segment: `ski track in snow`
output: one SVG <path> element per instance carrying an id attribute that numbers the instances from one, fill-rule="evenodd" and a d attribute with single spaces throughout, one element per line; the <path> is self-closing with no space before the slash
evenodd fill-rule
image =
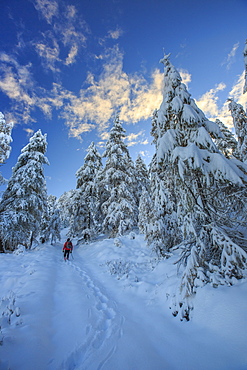
<path id="1" fill-rule="evenodd" d="M 153 264 L 147 251 L 138 241 L 125 238 L 122 247 L 116 247 L 113 241 L 105 240 L 91 245 L 75 248 L 73 260 L 64 262 L 61 250 L 63 245 L 58 242 L 55 246 L 41 245 L 36 249 L 19 255 L 11 254 L 1 255 L 0 263 L 0 370 L 158 370 L 234 370 L 243 370 L 247 368 L 246 341 L 246 297 L 247 287 L 244 281 L 232 288 L 222 287 L 216 290 L 208 286 L 198 291 L 192 322 L 182 324 L 168 312 L 169 304 L 164 296 L 164 292 L 169 292 L 173 283 L 177 281 L 176 268 L 171 260 L 169 269 L 163 261 L 152 271 Z M 130 267 L 129 276 L 107 274 L 109 262 L 127 261 Z"/>
<path id="2" fill-rule="evenodd" d="M 122 329 L 123 325 L 124 319 L 117 311 L 117 306 L 115 302 L 109 300 L 109 298 L 102 292 L 102 288 L 92 280 L 88 274 L 73 262 L 67 264 L 78 274 L 82 281 L 82 285 L 87 291 L 86 295 L 87 299 L 94 297 L 96 303 L 87 310 L 88 324 L 85 329 L 86 337 L 83 342 L 77 346 L 59 368 L 64 369 L 96 369 L 100 370 L 107 362 L 116 351 L 117 342 L 121 337 L 123 333 Z M 95 367 L 93 358 L 95 354 L 95 351 L 99 351 L 103 348 L 103 353 L 101 362 Z"/>
<path id="3" fill-rule="evenodd" d="M 45 247 L 39 253 L 39 261 L 34 251 L 25 255 L 25 263 L 20 265 L 19 269 L 13 277 L 12 274 L 16 267 L 16 261 L 11 270 L 5 275 L 6 281 L 3 281 L 3 286 L 9 293 L 4 297 L 0 294 L 0 307 L 2 302 L 7 307 L 14 303 L 17 313 L 21 313 L 20 317 L 11 316 L 11 325 L 6 322 L 3 334 L 3 345 L 0 345 L 0 370 L 49 370 L 96 369 L 101 370 L 116 351 L 118 339 L 122 338 L 124 318 L 119 312 L 117 304 L 106 295 L 99 281 L 94 281 L 83 268 L 83 262 L 76 254 L 74 260 L 64 262 L 61 256 L 62 243 L 52 247 Z M 19 257 L 18 263 L 23 257 Z"/>

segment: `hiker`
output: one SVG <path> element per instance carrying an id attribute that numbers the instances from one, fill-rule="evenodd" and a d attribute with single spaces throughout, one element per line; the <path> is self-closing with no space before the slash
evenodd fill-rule
<path id="1" fill-rule="evenodd" d="M 69 237 L 66 242 L 64 244 L 63 250 L 62 250 L 64 253 L 64 260 L 67 260 L 65 259 L 69 260 L 69 254 L 72 253 L 73 247 L 73 245 Z"/>

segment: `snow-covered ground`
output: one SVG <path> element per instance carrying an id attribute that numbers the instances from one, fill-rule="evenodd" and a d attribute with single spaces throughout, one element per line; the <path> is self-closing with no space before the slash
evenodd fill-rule
<path id="1" fill-rule="evenodd" d="M 42 245 L 33 250 L 17 254 L 0 254 L 0 369 L 23 370 L 87 369 L 126 370 L 157 370 L 170 369 L 197 370 L 230 369 L 234 370 L 247 369 L 247 285 L 246 281 L 240 281 L 236 286 L 215 288 L 208 286 L 199 289 L 194 300 L 194 308 L 191 321 L 180 321 L 178 317 L 173 317 L 169 308 L 172 298 L 171 293 L 179 281 L 174 258 L 159 263 L 145 243 L 142 236 L 136 235 L 135 240 L 128 236 L 115 239 L 105 239 L 75 248 L 72 259 L 68 262 L 63 261 L 62 243 L 58 243 L 54 246 Z"/>

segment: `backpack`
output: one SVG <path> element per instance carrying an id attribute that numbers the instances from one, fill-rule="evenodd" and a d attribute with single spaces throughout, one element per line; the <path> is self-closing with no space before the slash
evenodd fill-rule
<path id="1" fill-rule="evenodd" d="M 70 249 L 72 249 L 72 243 L 73 242 L 69 241 L 67 242 L 66 243 L 66 247 Z"/>

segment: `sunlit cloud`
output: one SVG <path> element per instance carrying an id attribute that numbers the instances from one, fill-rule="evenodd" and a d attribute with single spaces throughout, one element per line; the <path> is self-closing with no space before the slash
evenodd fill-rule
<path id="1" fill-rule="evenodd" d="M 182 79 L 182 81 L 187 87 L 188 89 L 188 86 L 192 79 L 191 76 L 191 74 L 187 71 L 183 69 L 180 69 L 179 72 Z"/>
<path id="2" fill-rule="evenodd" d="M 27 134 L 28 137 L 30 137 L 34 134 L 34 130 L 30 128 L 24 128 L 24 130 Z"/>
<path id="3" fill-rule="evenodd" d="M 151 76 L 151 82 L 147 81 L 143 76 L 139 75 L 129 76 L 129 90 L 128 92 L 129 98 L 126 104 L 121 107 L 119 116 L 121 120 L 127 123 L 136 123 L 141 120 L 145 120 L 151 117 L 153 112 L 155 108 L 159 107 L 162 101 L 163 73 L 156 69 Z"/>
<path id="4" fill-rule="evenodd" d="M 219 111 L 218 102 L 218 95 L 217 97 L 218 92 L 223 90 L 227 87 L 224 83 L 220 83 L 201 96 L 199 100 L 196 101 L 196 102 L 200 109 L 204 112 L 206 116 L 211 117 L 216 117 Z"/>
<path id="5" fill-rule="evenodd" d="M 102 54 L 103 70 L 98 79 L 91 73 L 88 74 L 87 81 L 88 87 L 80 90 L 79 95 L 71 97 L 70 101 L 64 107 L 63 117 L 66 121 L 72 136 L 76 136 L 81 133 L 95 129 L 100 133 L 105 131 L 111 124 L 117 111 L 120 119 L 123 123 L 133 123 L 150 118 L 154 109 L 159 106 L 162 100 L 162 95 L 161 93 L 163 81 L 163 74 L 156 69 L 151 76 L 151 82 L 148 82 L 142 75 L 129 75 L 123 71 L 123 55 L 117 47 L 110 49 L 109 48 L 103 56 Z"/>
<path id="6" fill-rule="evenodd" d="M 31 65 L 22 66 L 12 57 L 4 53 L 0 53 L 0 72 L 1 76 L 0 83 L 0 89 L 12 102 L 14 108 L 13 109 L 20 118 L 25 122 L 32 120 L 30 113 L 31 109 L 35 106 L 36 102 L 36 98 L 33 92 L 34 86 L 33 81 L 30 70 Z M 13 121 L 16 121 L 13 116 L 12 117 Z"/>
<path id="7" fill-rule="evenodd" d="M 218 101 L 218 95 L 217 97 L 218 92 L 223 90 L 227 87 L 222 82 L 213 89 L 206 93 L 198 100 L 196 102 L 198 106 L 206 115 L 209 119 L 213 120 L 217 119 L 221 120 L 224 124 L 230 128 L 234 127 L 233 126 L 233 122 L 231 114 L 228 107 L 229 103 L 227 101 L 221 106 L 219 106 Z M 246 111 L 247 107 L 247 96 L 243 94 L 244 78 L 244 71 L 239 77 L 237 81 L 233 86 L 229 92 L 228 97 L 234 99 L 237 103 L 242 105 Z"/>

